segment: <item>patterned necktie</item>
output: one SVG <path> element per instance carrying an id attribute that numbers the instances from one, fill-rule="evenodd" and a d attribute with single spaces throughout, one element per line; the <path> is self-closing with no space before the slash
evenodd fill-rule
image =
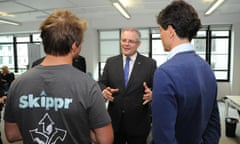
<path id="1" fill-rule="evenodd" d="M 125 87 L 126 87 L 128 82 L 129 68 L 129 63 L 131 59 L 129 58 L 131 57 L 126 57 L 126 61 L 124 69 L 124 73 Z"/>

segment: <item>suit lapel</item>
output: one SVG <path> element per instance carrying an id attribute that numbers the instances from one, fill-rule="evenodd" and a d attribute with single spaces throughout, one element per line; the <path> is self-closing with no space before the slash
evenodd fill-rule
<path id="1" fill-rule="evenodd" d="M 117 59 L 116 60 L 114 68 L 115 68 L 116 72 L 116 76 L 121 78 L 122 80 L 121 79 L 121 84 L 122 88 L 125 88 L 124 75 L 123 64 L 123 60 L 122 55 L 119 55 Z"/>

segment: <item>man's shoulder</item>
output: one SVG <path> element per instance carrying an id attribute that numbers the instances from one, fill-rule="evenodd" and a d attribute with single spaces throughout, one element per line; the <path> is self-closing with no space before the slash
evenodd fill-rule
<path id="1" fill-rule="evenodd" d="M 123 57 L 120 55 L 115 55 L 117 56 L 112 56 L 108 58 L 107 57 L 107 61 L 113 61 L 121 59 Z"/>

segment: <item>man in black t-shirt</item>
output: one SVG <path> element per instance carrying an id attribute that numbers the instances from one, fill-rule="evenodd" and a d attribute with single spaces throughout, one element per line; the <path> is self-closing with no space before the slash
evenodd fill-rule
<path id="1" fill-rule="evenodd" d="M 85 73 L 86 73 L 86 61 L 84 57 L 79 55 L 73 59 L 72 65 Z M 43 58 L 38 59 L 32 63 L 32 67 L 33 67 L 40 64 L 44 59 L 46 57 L 41 57 Z"/>

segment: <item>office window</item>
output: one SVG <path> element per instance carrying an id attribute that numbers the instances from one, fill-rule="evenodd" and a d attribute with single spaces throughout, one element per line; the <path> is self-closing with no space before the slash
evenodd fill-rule
<path id="1" fill-rule="evenodd" d="M 12 45 L 8 44 L 0 44 L 0 60 L 1 58 L 0 63 L 0 67 L 4 66 L 2 65 L 6 65 L 10 68 L 8 69 L 13 69 L 14 67 L 13 53 L 13 49 Z"/>
<path id="2" fill-rule="evenodd" d="M 210 36 L 211 34 L 211 55 L 210 59 L 211 63 L 211 66 L 214 72 L 217 79 L 222 80 L 228 80 L 229 78 L 230 60 L 230 31 L 218 31 L 212 30 Z"/>
<path id="3" fill-rule="evenodd" d="M 39 44 L 41 41 L 40 34 L 38 33 L 30 34 L 26 33 L 22 34 L 18 33 L 20 34 L 12 35 L 14 34 L 4 35 L 0 35 L 0 66 L 5 65 L 6 65 L 9 67 L 10 71 L 21 74 L 22 73 L 28 70 L 29 66 L 29 49 L 32 48 L 28 45 L 31 45 L 33 43 Z"/>
<path id="4" fill-rule="evenodd" d="M 19 43 L 21 44 L 17 44 L 17 56 L 18 72 L 21 73 L 22 73 L 28 70 L 28 44 L 26 43 Z"/>
<path id="5" fill-rule="evenodd" d="M 139 31 L 141 34 L 141 44 L 139 48 L 138 49 L 139 52 L 143 55 L 148 56 L 146 57 L 150 56 L 150 47 L 149 42 L 150 38 L 149 36 L 150 34 L 149 29 L 146 29 L 142 28 L 144 29 L 139 29 Z"/>
<path id="6" fill-rule="evenodd" d="M 192 43 L 197 54 L 209 63 L 218 81 L 229 81 L 230 73 L 230 61 L 231 57 L 230 53 L 231 47 L 230 43 L 231 41 L 231 25 L 204 25 L 198 32 L 196 36 L 192 39 L 191 43 Z M 151 57 L 157 61 L 157 65 L 159 66 L 166 61 L 167 55 L 169 53 L 164 51 L 160 37 L 160 32 L 158 27 L 154 28 L 145 28 L 139 29 L 141 33 L 141 45 L 138 51 L 142 54 L 146 56 Z M 102 30 L 99 31 L 100 47 L 100 52 L 99 56 L 100 58 L 99 67 L 99 76 L 101 75 L 107 58 L 114 55 L 120 54 L 120 30 Z"/>
<path id="7" fill-rule="evenodd" d="M 100 31 L 98 32 L 99 36 L 99 40 L 100 44 L 99 45 L 100 48 L 99 53 L 100 51 L 99 56 L 100 60 L 99 61 L 99 75 L 101 75 L 103 71 L 104 66 L 107 59 L 108 58 L 112 56 L 116 55 L 120 53 L 120 41 L 119 43 L 120 35 L 120 31 L 118 30 L 108 30 L 106 31 Z"/>
<path id="8" fill-rule="evenodd" d="M 30 37 L 31 36 L 23 34 L 25 35 L 16 36 L 16 40 L 17 56 L 17 62 L 18 72 L 21 73 L 22 73 L 28 70 L 28 45 L 30 42 Z"/>
<path id="9" fill-rule="evenodd" d="M 24 42 L 30 42 L 30 37 L 28 36 L 17 36 L 16 38 L 16 42 L 18 43 L 21 42 L 19 43 Z"/>
<path id="10" fill-rule="evenodd" d="M 167 56 L 168 52 L 165 52 L 162 44 L 162 40 L 161 42 L 159 31 L 156 35 L 154 32 L 151 36 L 151 42 L 152 54 L 152 58 L 156 60 L 157 64 L 157 66 L 159 66 L 166 61 Z"/>
<path id="11" fill-rule="evenodd" d="M 2 65 L 7 65 L 10 71 L 13 71 L 14 69 L 14 60 L 13 53 L 14 55 L 13 42 L 13 36 L 11 35 L 1 35 L 0 38 L 0 67 L 4 66 Z"/>
<path id="12" fill-rule="evenodd" d="M 204 29 L 200 29 L 200 32 L 199 30 L 196 37 L 192 39 L 191 44 L 193 45 L 196 52 L 196 53 L 204 59 L 206 60 L 206 48 L 207 40 L 206 42 L 207 38 L 207 32 L 205 28 Z"/>
<path id="13" fill-rule="evenodd" d="M 13 36 L 11 35 L 4 35 L 0 36 L 0 43 L 13 43 Z"/>
<path id="14" fill-rule="evenodd" d="M 33 34 L 32 35 L 32 41 L 35 42 L 39 42 L 39 44 L 42 40 L 40 36 L 40 33 L 35 33 Z"/>
<path id="15" fill-rule="evenodd" d="M 209 26 L 204 26 L 198 31 L 197 36 L 192 39 L 191 43 L 192 43 L 197 54 L 207 61 L 210 65 L 218 81 L 229 81 L 230 73 L 230 57 L 231 57 L 230 53 L 231 29 L 231 25 L 213 25 Z M 167 53 L 163 51 L 163 47 L 160 38 L 159 28 L 153 28 L 152 27 L 151 32 L 152 57 L 157 61 L 158 66 L 165 62 L 166 60 Z"/>

